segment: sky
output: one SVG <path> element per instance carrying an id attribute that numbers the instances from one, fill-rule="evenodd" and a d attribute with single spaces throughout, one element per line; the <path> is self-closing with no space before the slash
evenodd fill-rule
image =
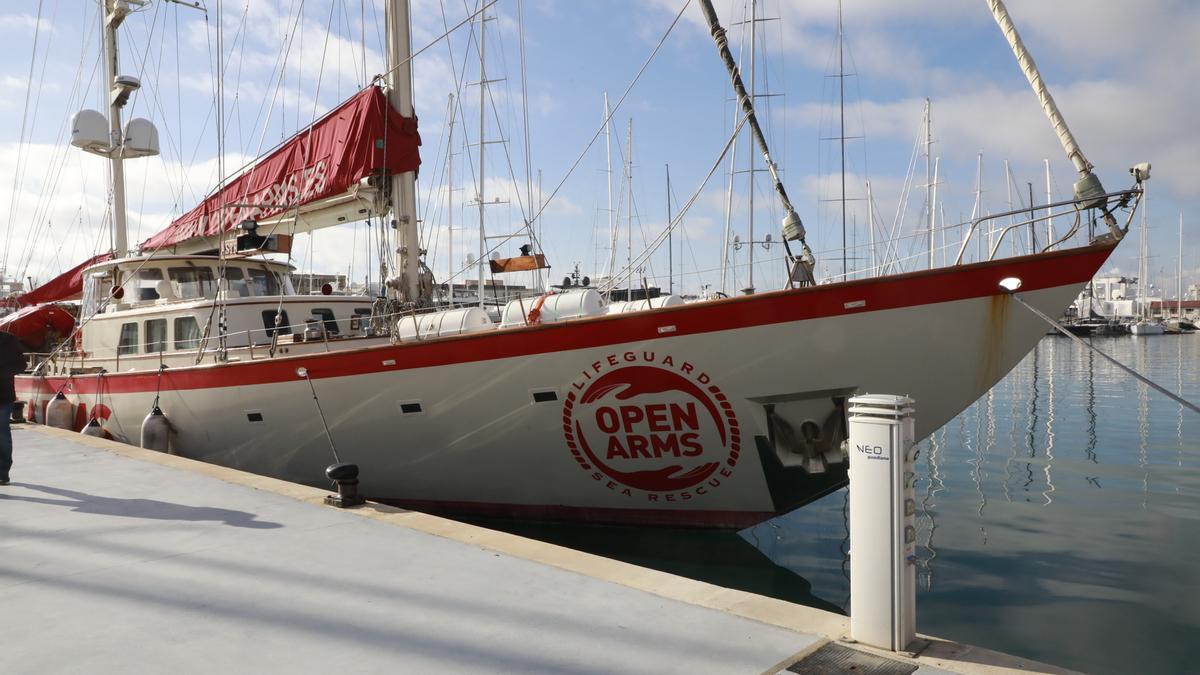
<path id="1" fill-rule="evenodd" d="M 734 121 L 729 81 L 696 5 L 681 0 L 499 0 L 486 14 L 487 101 L 484 107 L 484 201 L 488 236 L 513 234 L 548 197 L 536 228 L 556 280 L 574 268 L 596 277 L 636 255 L 666 227 L 668 165 L 672 214 L 694 197 L 667 249 L 662 245 L 634 275 L 686 293 L 747 288 L 772 289 L 782 283 L 781 208 L 744 133 L 727 150 Z M 760 115 L 783 182 L 809 232 L 822 279 L 842 273 L 841 147 L 834 137 L 846 136 L 847 269 L 853 274 L 871 266 L 866 220 L 873 213 L 877 242 L 892 237 L 902 270 L 925 265 L 925 159 L 917 156 L 914 175 L 906 179 L 929 98 L 932 155 L 937 163 L 937 214 L 948 227 L 938 243 L 952 260 L 976 202 L 977 160 L 982 153 L 981 211 L 995 214 L 1009 209 L 1008 160 L 1015 207 L 1046 201 L 1046 159 L 1054 200 L 1066 199 L 1077 177 L 983 1 L 844 0 L 842 78 L 838 78 L 838 3 L 834 0 L 714 1 L 747 81 L 752 68 Z M 152 119 L 160 131 L 162 155 L 126 162 L 130 241 L 141 241 L 199 202 L 219 179 L 214 86 L 218 55 L 224 63 L 225 172 L 262 154 L 383 72 L 383 0 L 202 0 L 205 10 L 153 0 L 121 26 L 121 71 L 143 81 L 124 114 Z M 1200 244 L 1191 208 L 1200 194 L 1200 139 L 1192 122 L 1199 106 L 1200 3 L 1179 1 L 1009 0 L 1009 10 L 1085 153 L 1109 191 L 1131 186 L 1128 168 L 1141 161 L 1153 163 L 1148 214 L 1149 276 L 1172 298 L 1180 259 L 1179 220 L 1182 211 L 1184 285 L 1200 282 Z M 101 108 L 97 11 L 91 0 L 21 0 L 0 9 L 0 215 L 6 216 L 2 258 L 7 275 L 40 283 L 110 245 L 106 161 L 69 147 L 69 118 L 82 107 Z M 424 144 L 418 192 L 427 257 L 439 281 L 462 272 L 465 254 L 478 248 L 479 57 L 477 23 L 442 34 L 477 10 L 476 0 L 412 0 L 414 48 L 415 103 Z M 362 223 L 299 236 L 292 260 L 299 270 L 376 277 L 378 260 Z M 1137 275 L 1141 215 L 1105 270 Z M 616 104 L 645 63 L 645 70 L 612 116 L 611 137 L 601 134 L 605 93 Z M 462 99 L 455 115 L 451 192 L 446 168 L 449 98 Z M 607 179 L 611 176 L 618 245 L 612 255 Z M 528 237 L 487 240 L 509 256 Z M 728 212 L 729 236 L 740 241 L 721 275 Z M 1002 243 L 1001 254 L 1027 248 L 1025 231 Z M 224 51 L 216 49 L 219 5 Z M 1054 224 L 1057 237 L 1071 225 L 1064 217 Z M 606 173 L 606 146 L 612 146 L 612 174 Z M 632 181 L 625 176 L 632 136 Z M 838 79 L 844 84 L 844 106 L 838 106 Z"/>

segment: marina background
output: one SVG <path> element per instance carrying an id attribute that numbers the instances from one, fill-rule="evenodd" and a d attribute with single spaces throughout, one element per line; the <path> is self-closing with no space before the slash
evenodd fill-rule
<path id="1" fill-rule="evenodd" d="M 880 214 L 890 226 L 926 98 L 932 99 L 933 152 L 941 158 L 938 193 L 949 224 L 964 220 L 973 208 L 977 153 L 984 153 L 982 204 L 992 213 L 1008 210 L 1003 161 L 1012 162 L 1015 203 L 1028 203 L 1027 184 L 1044 200 L 1043 159 L 1049 159 L 1056 196 L 1065 197 L 1075 176 L 984 3 L 848 0 L 844 4 L 847 63 L 846 136 L 866 137 L 847 144 L 847 173 L 850 245 L 865 243 L 865 178 L 870 178 Z M 1144 160 L 1154 163 L 1151 278 L 1162 288 L 1174 289 L 1175 220 L 1200 194 L 1194 117 L 1200 90 L 1178 84 L 1198 79 L 1200 58 L 1195 46 L 1200 6 L 1178 0 L 1119 2 L 1009 0 L 1010 10 L 1105 185 L 1114 190 L 1131 183 L 1126 168 Z M 9 3 L 0 12 L 0 129 L 0 210 L 14 226 L 5 236 L 7 276 L 40 283 L 108 246 L 105 163 L 67 148 L 70 115 L 101 102 L 95 69 L 96 3 L 43 2 Z M 487 44 L 498 108 L 484 135 L 507 140 L 513 164 L 520 165 L 526 145 L 549 193 L 601 122 L 604 90 L 616 99 L 683 4 L 683 0 L 525 1 L 530 117 L 528 140 L 523 136 L 516 0 L 502 0 Z M 227 106 L 226 168 L 236 167 L 295 132 L 382 71 L 382 0 L 225 0 Z M 218 181 L 213 113 L 215 1 L 208 14 L 169 2 L 155 2 L 130 17 L 124 29 L 124 68 L 144 82 L 127 113 L 153 119 L 163 133 L 163 156 L 128 165 L 131 240 L 141 240 L 196 204 Z M 759 0 L 763 23 L 760 91 L 779 95 L 761 100 L 768 135 L 825 274 L 840 272 L 841 229 L 835 144 L 824 139 L 837 135 L 836 0 Z M 634 117 L 635 195 L 640 229 L 653 234 L 666 222 L 665 164 L 681 200 L 697 186 L 732 127 L 728 83 L 694 3 L 613 122 L 619 146 L 628 118 Z M 540 223 L 558 280 L 577 263 L 594 278 L 605 200 L 603 147 L 594 147 Z M 416 58 L 416 100 L 427 159 L 420 192 L 421 205 L 446 201 L 438 151 L 446 136 L 447 95 L 474 54 L 468 29 Z M 727 181 L 719 175 L 689 214 L 676 259 L 684 292 L 695 293 L 717 277 Z M 367 228 L 360 223 L 297 240 L 295 258 L 302 272 L 346 273 L 356 281 L 375 267 L 364 261 Z M 487 194 L 509 202 L 490 213 L 489 232 L 506 232 L 519 218 L 525 175 L 510 176 L 504 152 L 496 147 L 487 166 Z M 458 21 L 475 2 L 415 0 L 414 45 L 425 46 Z M 459 259 L 479 235 L 468 205 L 475 191 L 466 154 L 457 158 L 455 250 Z M 735 49 L 742 43 L 743 0 L 717 1 Z M 769 185 L 759 182 L 758 234 L 777 228 L 780 214 L 770 213 Z M 1137 267 L 1137 247 L 1126 243 L 1104 270 L 1129 276 Z M 779 283 L 778 251 L 758 252 L 760 280 Z M 444 231 L 430 257 L 440 281 L 449 273 Z M 1188 254 L 1184 285 L 1197 282 L 1198 259 Z M 462 117 L 473 120 L 474 89 L 467 87 Z M 741 179 L 734 186 L 735 205 L 744 204 L 747 188 Z M 646 274 L 662 277 L 668 264 L 660 256 Z M 281 54 L 290 50 L 282 79 L 272 79 Z M 748 240 L 744 213 L 734 229 Z M 913 206 L 904 233 L 920 219 Z"/>
<path id="2" fill-rule="evenodd" d="M 1200 419 L 1066 338 L 1048 336 L 994 389 L 920 445 L 917 492 L 918 631 L 1093 673 L 1186 672 L 1195 664 L 1191 648 L 1200 624 Z M 555 526 L 492 526 L 694 578 L 835 611 L 849 610 L 845 490 L 810 505 L 736 534 Z M 1093 338 L 1094 345 L 1191 401 L 1200 397 L 1200 339 L 1195 335 Z"/>

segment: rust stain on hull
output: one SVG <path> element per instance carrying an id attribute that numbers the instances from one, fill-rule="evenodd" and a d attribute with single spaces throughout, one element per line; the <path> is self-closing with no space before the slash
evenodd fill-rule
<path id="1" fill-rule="evenodd" d="M 997 294 L 990 297 L 987 321 L 985 327 L 983 358 L 980 373 L 981 391 L 989 390 L 1005 373 L 1003 369 L 1005 337 L 1007 318 L 1012 301 L 1008 294 Z"/>

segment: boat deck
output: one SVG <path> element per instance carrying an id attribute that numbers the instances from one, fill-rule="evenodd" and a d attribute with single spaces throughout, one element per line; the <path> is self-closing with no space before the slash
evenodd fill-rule
<path id="1" fill-rule="evenodd" d="M 989 651 L 926 637 L 919 657 L 887 655 L 839 640 L 850 629 L 846 617 L 687 579 L 432 516 L 371 504 L 347 511 L 321 505 L 323 491 L 44 427 L 14 425 L 15 464 L 10 485 L 0 487 L 0 672 L 330 672 L 638 672 L 673 673 L 827 672 L 833 661 L 901 673 L 1064 671 Z"/>

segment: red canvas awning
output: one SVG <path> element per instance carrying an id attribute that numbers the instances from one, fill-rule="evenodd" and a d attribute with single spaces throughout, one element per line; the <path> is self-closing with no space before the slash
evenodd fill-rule
<path id="1" fill-rule="evenodd" d="M 12 304 L 20 306 L 29 306 L 79 298 L 82 293 L 83 272 L 87 267 L 112 258 L 112 253 L 104 253 L 91 258 L 34 289 L 10 299 Z"/>
<path id="2" fill-rule="evenodd" d="M 223 189 L 210 195 L 199 205 L 141 244 L 142 250 L 152 250 L 177 244 L 196 237 L 209 237 L 230 231 L 246 218 L 261 219 L 278 215 L 290 208 L 347 192 L 362 179 L 381 171 L 391 174 L 417 170 L 420 164 L 419 149 L 420 142 L 416 118 L 403 117 L 391 106 L 380 88 L 372 86 L 363 90 L 229 181 Z M 257 206 L 230 208 L 231 204 L 252 204 Z"/>

